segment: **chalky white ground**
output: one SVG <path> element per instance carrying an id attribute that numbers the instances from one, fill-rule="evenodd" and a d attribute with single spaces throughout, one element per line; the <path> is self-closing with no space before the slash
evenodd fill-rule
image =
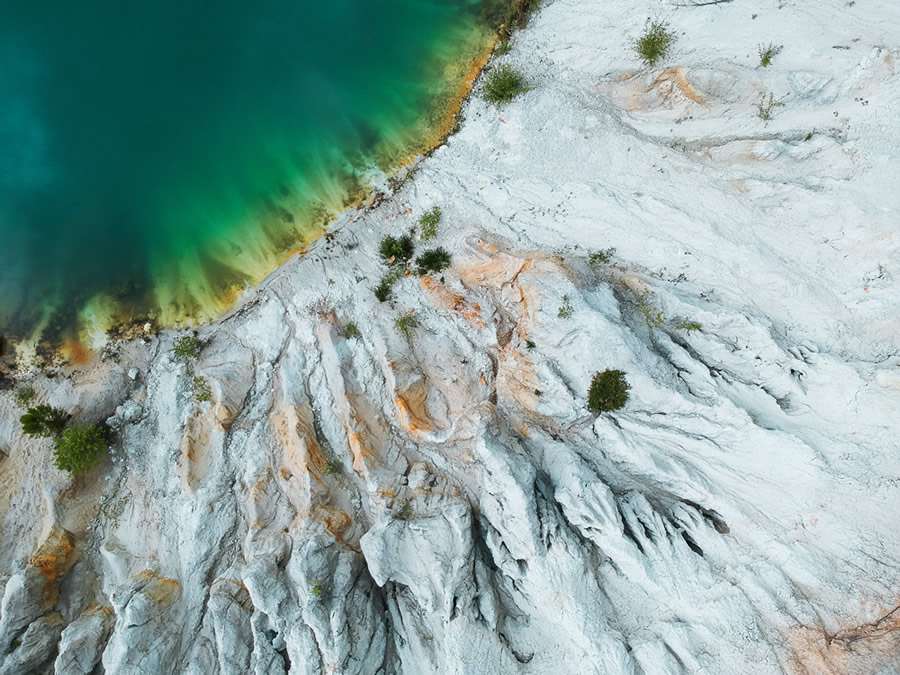
<path id="1" fill-rule="evenodd" d="M 545 4 L 502 59 L 525 72 L 532 90 L 498 111 L 474 95 L 462 126 L 395 195 L 274 273 L 230 315 L 199 332 L 208 343 L 194 370 L 212 383 L 213 402 L 194 404 L 187 369 L 172 357 L 173 332 L 114 347 L 118 355 L 63 378 L 34 380 L 43 400 L 74 410 L 82 421 L 110 418 L 118 434 L 111 460 L 77 483 L 51 466 L 49 442 L 22 438 L 11 396 L 0 397 L 2 545 L 1 673 L 53 667 L 60 673 L 89 673 L 97 662 L 109 673 L 890 673 L 900 664 L 900 379 L 898 257 L 900 150 L 900 3 L 747 1 L 691 8 L 690 3 L 557 0 Z M 390 303 L 375 302 L 372 291 L 384 270 L 375 253 L 381 236 L 406 230 L 435 203 L 444 211 L 436 242 L 452 252 L 454 265 L 439 278 L 402 278 Z M 589 378 L 606 367 L 624 370 L 633 390 L 624 410 L 596 417 L 585 410 Z M 679 38 L 664 65 L 643 69 L 629 45 L 650 13 L 667 19 Z M 753 105 L 770 92 L 784 103 L 766 124 Z M 772 67 L 759 68 L 758 43 L 784 44 Z M 410 310 L 419 321 L 407 340 L 393 322 Z M 588 252 L 615 247 L 611 263 L 591 268 Z M 342 338 L 338 327 L 353 321 L 362 337 Z M 566 296 L 572 317 L 557 316 Z"/>

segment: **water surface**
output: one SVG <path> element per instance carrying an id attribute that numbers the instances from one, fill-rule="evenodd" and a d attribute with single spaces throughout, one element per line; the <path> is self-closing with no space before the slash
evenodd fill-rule
<path id="1" fill-rule="evenodd" d="M 258 279 L 364 191 L 367 171 L 395 166 L 434 131 L 440 111 L 489 36 L 482 3 L 463 0 L 331 0 L 327 2 L 259 1 L 203 3 L 163 0 L 146 3 L 10 1 L 0 16 L 0 285 L 0 331 L 22 336 L 38 331 L 51 340 L 86 326 L 147 315 L 163 323 L 210 317 L 225 308 L 236 290 Z"/>

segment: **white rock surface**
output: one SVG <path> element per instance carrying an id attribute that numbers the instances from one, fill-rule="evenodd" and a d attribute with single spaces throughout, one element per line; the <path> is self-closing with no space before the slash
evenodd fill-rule
<path id="1" fill-rule="evenodd" d="M 653 3 L 680 36 L 670 59 L 656 69 L 642 69 L 629 45 L 647 16 L 625 0 L 547 2 L 503 58 L 526 73 L 532 90 L 500 111 L 473 97 L 462 130 L 424 162 L 398 193 L 280 269 L 222 320 L 199 331 L 207 345 L 193 369 L 212 385 L 212 403 L 194 404 L 187 369 L 172 356 L 173 332 L 121 346 L 119 364 L 107 360 L 37 385 L 51 403 L 75 411 L 79 421 L 118 419 L 114 458 L 75 483 L 52 467 L 49 442 L 22 438 L 11 396 L 0 393 L 0 468 L 1 669 L 88 672 L 96 662 L 109 673 L 893 673 L 900 662 L 900 349 L 898 276 L 900 143 L 900 6 L 892 2 Z M 371 295 L 385 269 L 376 254 L 379 238 L 404 230 L 435 203 L 443 210 L 438 243 L 452 252 L 454 263 L 440 278 L 403 277 L 388 304 Z M 624 410 L 596 417 L 585 409 L 592 374 L 608 367 L 624 370 L 633 389 Z M 786 103 L 768 124 L 756 117 L 754 104 L 770 90 Z M 758 68 L 757 43 L 784 43 L 771 68 Z M 590 266 L 589 252 L 616 247 L 610 263 Z M 418 322 L 405 337 L 393 322 L 411 310 Z M 339 327 L 353 321 L 362 337 L 342 337 Z"/>

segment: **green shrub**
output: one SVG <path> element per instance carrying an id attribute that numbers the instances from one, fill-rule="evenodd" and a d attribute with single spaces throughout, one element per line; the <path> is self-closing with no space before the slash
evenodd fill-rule
<path id="1" fill-rule="evenodd" d="M 54 463 L 56 467 L 74 474 L 85 473 L 95 466 L 107 449 L 107 439 L 105 429 L 98 425 L 74 425 L 55 439 L 54 456 Z"/>
<path id="2" fill-rule="evenodd" d="M 563 295 L 563 305 L 559 307 L 558 314 L 558 318 L 562 318 L 566 319 L 570 318 L 573 314 L 573 309 L 570 303 L 568 295 Z"/>
<path id="3" fill-rule="evenodd" d="M 25 414 L 20 417 L 20 421 L 23 433 L 30 436 L 47 437 L 59 434 L 63 429 L 68 418 L 68 414 L 64 410 L 45 404 L 27 409 Z"/>
<path id="4" fill-rule="evenodd" d="M 592 268 L 597 268 L 598 266 L 608 264 L 611 260 L 617 249 L 611 247 L 597 252 L 593 252 L 589 254 L 589 263 Z"/>
<path id="5" fill-rule="evenodd" d="M 488 76 L 484 88 L 484 96 L 485 100 L 497 106 L 508 103 L 521 94 L 527 92 L 529 88 L 523 76 L 511 67 L 507 65 L 503 65 L 491 72 Z"/>
<path id="6" fill-rule="evenodd" d="M 671 47 L 676 40 L 676 36 L 674 32 L 668 30 L 668 26 L 665 22 L 647 19 L 644 32 L 634 43 L 634 48 L 643 61 L 651 67 L 661 60 L 665 59 L 669 52 Z"/>
<path id="7" fill-rule="evenodd" d="M 190 336 L 183 336 L 176 341 L 173 350 L 176 357 L 184 359 L 193 359 L 198 358 L 202 350 L 203 344 L 194 334 Z"/>
<path id="8" fill-rule="evenodd" d="M 774 58 L 782 51 L 783 45 L 776 45 L 772 42 L 767 45 L 760 44 L 758 48 L 760 59 L 760 67 L 768 67 L 772 63 Z"/>
<path id="9" fill-rule="evenodd" d="M 348 322 L 339 328 L 338 332 L 344 339 L 361 338 L 362 334 L 357 325 L 353 322 Z"/>
<path id="10" fill-rule="evenodd" d="M 429 273 L 438 273 L 449 267 L 451 263 L 451 255 L 444 249 L 440 247 L 427 250 L 415 260 L 418 266 L 418 274 L 422 276 Z"/>
<path id="11" fill-rule="evenodd" d="M 392 236 L 387 236 L 382 239 L 379 249 L 380 254 L 384 261 L 390 264 L 405 262 L 412 258 L 414 251 L 414 243 L 412 238 L 409 234 L 396 238 Z"/>
<path id="12" fill-rule="evenodd" d="M 335 459 L 330 459 L 326 461 L 324 473 L 329 476 L 341 476 L 343 468 L 342 463 Z"/>
<path id="13" fill-rule="evenodd" d="M 401 332 L 402 332 L 407 339 L 411 336 L 412 329 L 418 325 L 418 321 L 414 314 L 406 314 L 397 318 L 394 323 L 396 328 Z"/>
<path id="14" fill-rule="evenodd" d="M 393 518 L 405 521 L 410 519 L 414 513 L 412 503 L 408 500 L 401 501 L 398 509 L 393 512 Z"/>
<path id="15" fill-rule="evenodd" d="M 211 401 L 212 399 L 212 391 L 211 386 L 206 378 L 202 376 L 195 376 L 192 382 L 193 396 L 194 400 L 199 403 Z"/>
<path id="16" fill-rule="evenodd" d="M 535 396 L 540 397 L 542 396 L 543 392 L 539 389 L 534 389 L 534 392 Z"/>
<path id="17" fill-rule="evenodd" d="M 531 340 L 526 340 L 526 347 L 528 350 L 532 350 L 536 348 L 536 343 Z"/>
<path id="18" fill-rule="evenodd" d="M 381 302 L 387 301 L 392 296 L 392 286 L 389 282 L 387 277 L 384 277 L 374 291 L 376 298 Z"/>
<path id="19" fill-rule="evenodd" d="M 660 310 L 657 309 L 652 302 L 653 292 L 647 291 L 637 299 L 638 307 L 642 313 L 646 324 L 648 328 L 660 328 L 665 322 L 665 318 Z"/>
<path id="20" fill-rule="evenodd" d="M 392 292 L 392 287 L 404 274 L 401 268 L 396 268 L 385 275 L 376 288 L 374 292 L 379 301 L 384 302 L 391 298 Z"/>
<path id="21" fill-rule="evenodd" d="M 421 227 L 421 237 L 424 242 L 437 236 L 437 226 L 441 219 L 442 214 L 441 209 L 435 205 L 432 209 L 422 215 L 419 220 L 419 224 Z"/>
<path id="22" fill-rule="evenodd" d="M 767 122 L 771 121 L 774 109 L 785 105 L 782 100 L 775 99 L 773 94 L 769 93 L 767 99 L 765 95 L 762 95 L 759 103 L 754 104 L 757 109 L 757 116 L 761 119 Z"/>
<path id="23" fill-rule="evenodd" d="M 16 390 L 14 397 L 16 405 L 21 408 L 27 408 L 32 403 L 36 396 L 36 392 L 33 386 L 29 385 L 23 385 Z"/>
<path id="24" fill-rule="evenodd" d="M 675 329 L 680 330 L 684 330 L 689 332 L 694 331 L 698 331 L 702 330 L 702 324 L 695 321 L 691 321 L 684 320 L 678 321 L 675 325 Z"/>
<path id="25" fill-rule="evenodd" d="M 594 375 L 588 393 L 588 409 L 596 413 L 619 410 L 625 405 L 629 398 L 629 392 L 630 386 L 625 377 L 625 373 L 619 370 L 608 369 Z"/>

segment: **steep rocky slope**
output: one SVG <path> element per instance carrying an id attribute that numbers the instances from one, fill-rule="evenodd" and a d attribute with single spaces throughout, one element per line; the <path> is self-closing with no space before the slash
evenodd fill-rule
<path id="1" fill-rule="evenodd" d="M 557 0 L 542 9 L 505 57 L 528 75 L 533 90 L 499 111 L 476 98 L 467 105 L 462 130 L 423 164 L 398 194 L 349 223 L 276 272 L 229 315 L 199 332 L 206 345 L 193 370 L 212 384 L 212 402 L 194 403 L 187 366 L 173 357 L 173 332 L 109 346 L 103 359 L 64 378 L 34 377 L 42 398 L 88 421 L 108 418 L 117 433 L 111 458 L 91 474 L 74 482 L 51 466 L 49 444 L 21 437 L 11 396 L 0 397 L 0 506 L 2 510 L 0 672 L 225 673 L 847 673 L 895 672 L 900 662 L 900 475 L 898 231 L 900 9 L 890 2 L 737 2 L 700 7 L 654 3 L 680 35 L 668 67 L 640 71 L 629 42 L 646 19 L 627 1 Z M 444 210 L 438 243 L 453 252 L 453 266 L 441 276 L 404 277 L 389 304 L 375 301 L 372 290 L 385 270 L 376 253 L 379 238 L 408 229 L 434 203 Z M 585 409 L 590 376 L 607 367 L 626 371 L 632 396 L 624 410 L 596 417 Z M 771 68 L 759 69 L 756 44 L 773 40 L 785 46 Z M 786 102 L 766 124 L 754 104 L 769 90 Z M 616 247 L 609 262 L 590 265 L 589 252 Z M 404 335 L 394 320 L 411 312 L 416 321 Z"/>

